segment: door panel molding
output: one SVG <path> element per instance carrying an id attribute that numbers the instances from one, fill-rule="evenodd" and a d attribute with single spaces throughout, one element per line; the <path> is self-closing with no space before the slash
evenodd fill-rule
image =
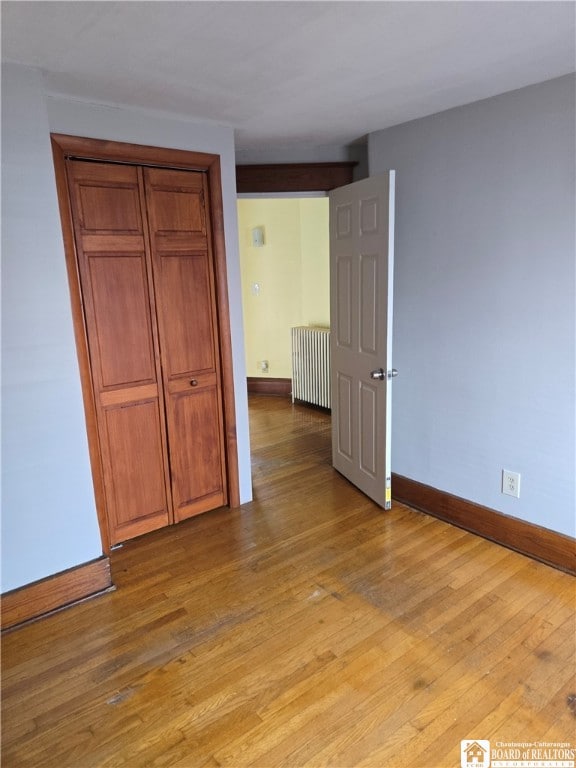
<path id="1" fill-rule="evenodd" d="M 379 457 L 378 434 L 375 429 L 362 429 L 360 433 L 359 460 L 359 469 L 366 474 L 371 481 L 376 481 L 379 463 Z M 378 394 L 375 387 L 364 381 L 359 381 L 359 422 L 371 426 L 378 424 Z"/>
<path id="2" fill-rule="evenodd" d="M 71 206 L 66 173 L 66 160 L 70 158 L 205 172 L 211 217 L 207 234 L 214 255 L 214 276 L 220 349 L 226 466 L 229 494 L 228 504 L 233 508 L 240 505 L 233 371 L 224 230 L 220 159 L 218 155 L 57 134 L 51 134 L 51 139 L 71 301 L 73 322 L 79 366 L 97 513 L 104 552 L 110 552 L 110 540 L 108 532 L 101 449 L 98 433 L 96 406 L 92 384 L 87 334 L 84 319 Z M 88 235 L 94 237 L 96 246 L 102 232 Z M 122 237 L 134 237 L 128 233 Z"/>
<path id="3" fill-rule="evenodd" d="M 342 458 L 351 462 L 353 450 L 352 447 L 353 439 L 352 416 L 353 381 L 350 377 L 345 375 L 338 371 L 336 372 L 337 378 L 337 398 L 336 403 L 339 410 L 340 417 L 338 423 L 338 429 L 337 452 Z"/>

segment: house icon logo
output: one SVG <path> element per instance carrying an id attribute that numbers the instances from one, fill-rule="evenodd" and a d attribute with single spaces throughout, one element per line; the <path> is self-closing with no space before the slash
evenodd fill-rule
<path id="1" fill-rule="evenodd" d="M 490 764 L 490 742 L 487 740 L 461 740 L 461 768 L 489 768 Z"/>

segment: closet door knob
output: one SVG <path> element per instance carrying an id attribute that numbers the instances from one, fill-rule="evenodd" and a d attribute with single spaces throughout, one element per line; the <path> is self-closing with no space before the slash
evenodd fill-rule
<path id="1" fill-rule="evenodd" d="M 190 384 L 193 388 L 194 387 L 198 386 L 198 381 L 196 379 L 192 379 L 190 380 Z"/>

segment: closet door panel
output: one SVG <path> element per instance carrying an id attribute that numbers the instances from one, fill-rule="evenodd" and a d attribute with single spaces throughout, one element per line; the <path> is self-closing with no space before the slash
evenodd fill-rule
<path id="1" fill-rule="evenodd" d="M 181 520 L 195 514 L 215 508 L 224 504 L 223 484 L 221 474 L 221 448 L 214 434 L 214 427 L 219 421 L 217 394 L 215 387 L 208 387 L 190 394 L 186 393 L 172 396 L 168 430 L 169 434 L 175 519 Z"/>
<path id="2" fill-rule="evenodd" d="M 79 184 L 78 207 L 81 227 L 87 234 L 91 231 L 112 233 L 127 232 L 141 233 L 141 218 L 140 214 L 138 188 L 134 186 L 134 168 L 119 167 L 105 177 L 100 171 L 103 166 L 93 166 L 89 168 L 85 165 L 84 181 Z"/>
<path id="3" fill-rule="evenodd" d="M 164 189 L 157 188 L 154 193 L 155 204 L 156 228 L 157 233 L 161 235 L 174 233 L 185 234 L 193 234 L 197 233 L 204 237 L 206 236 L 206 223 L 203 208 L 201 174 L 191 180 L 187 179 L 183 188 L 179 189 L 177 186 L 180 182 L 179 174 L 192 172 L 171 171 L 163 170 L 158 172 L 163 175 L 163 181 L 173 185 L 171 189 Z M 156 171 L 152 171 L 152 179 L 159 177 Z"/>
<path id="4" fill-rule="evenodd" d="M 165 388 L 169 451 L 172 474 L 172 493 L 175 518 L 179 520 L 227 503 L 222 403 L 213 267 L 205 204 L 205 178 L 203 173 L 160 169 L 145 169 L 144 174 L 163 375 Z"/>
<path id="5" fill-rule="evenodd" d="M 209 267 L 207 254 L 181 255 L 164 254 L 159 261 L 159 273 L 156 278 L 158 300 L 161 305 L 164 324 L 165 344 L 162 357 L 167 361 L 171 378 L 193 372 L 216 371 L 215 356 L 214 332 L 211 317 Z"/>
<path id="6" fill-rule="evenodd" d="M 156 380 L 156 374 L 151 329 L 144 253 L 109 256 L 97 254 L 88 256 L 94 313 L 95 330 L 98 346 L 98 357 L 100 364 L 99 378 L 103 388 Z"/>
<path id="7" fill-rule="evenodd" d="M 163 451 L 160 434 L 160 416 L 157 399 L 105 409 L 105 420 L 108 442 L 107 456 L 111 464 L 109 492 L 112 500 L 110 508 L 111 522 L 119 540 L 132 537 L 165 525 L 166 497 L 162 469 L 163 463 Z"/>
<path id="8" fill-rule="evenodd" d="M 170 499 L 161 381 L 156 327 L 150 300 L 151 290 L 150 258 L 147 254 L 147 234 L 142 213 L 143 193 L 139 170 L 135 167 L 75 160 L 69 160 L 67 166 L 94 392 L 111 543 L 115 543 L 166 524 L 171 520 Z"/>

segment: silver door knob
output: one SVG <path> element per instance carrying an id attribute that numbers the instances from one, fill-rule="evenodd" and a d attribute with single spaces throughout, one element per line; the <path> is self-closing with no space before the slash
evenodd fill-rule
<path id="1" fill-rule="evenodd" d="M 374 380 L 382 380 L 394 378 L 398 375 L 398 371 L 394 368 L 387 372 L 380 368 L 370 372 L 370 378 Z"/>

